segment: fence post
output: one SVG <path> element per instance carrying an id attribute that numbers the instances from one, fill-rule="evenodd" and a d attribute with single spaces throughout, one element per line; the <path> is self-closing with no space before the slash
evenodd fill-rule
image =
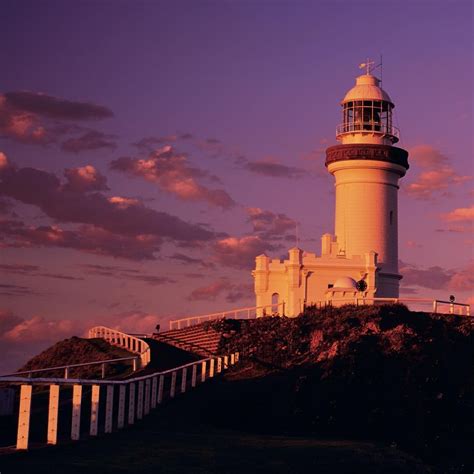
<path id="1" fill-rule="evenodd" d="M 185 393 L 186 389 L 187 375 L 187 368 L 183 368 L 182 372 L 181 387 L 181 393 Z"/>
<path id="2" fill-rule="evenodd" d="M 452 314 L 454 314 L 454 304 L 452 303 L 450 303 L 449 313 Z"/>
<path id="3" fill-rule="evenodd" d="M 143 418 L 143 408 L 144 388 L 144 384 L 143 380 L 142 380 L 138 382 L 138 391 L 137 412 L 137 419 L 139 420 Z"/>
<path id="4" fill-rule="evenodd" d="M 104 379 L 105 379 L 105 363 L 101 364 L 101 378 Z"/>
<path id="5" fill-rule="evenodd" d="M 69 367 L 66 367 L 65 369 L 64 378 L 67 379 L 69 378 Z"/>
<path id="6" fill-rule="evenodd" d="M 220 357 L 218 357 L 217 362 L 217 373 L 221 373 L 222 371 L 222 358 Z"/>
<path id="7" fill-rule="evenodd" d="M 175 394 L 176 384 L 176 372 L 174 371 L 172 372 L 171 383 L 170 394 L 170 398 L 174 398 Z"/>
<path id="8" fill-rule="evenodd" d="M 150 410 L 151 387 L 151 383 L 150 379 L 146 379 L 145 382 L 145 399 L 144 414 L 147 415 L 149 414 Z"/>
<path id="9" fill-rule="evenodd" d="M 152 380 L 151 400 L 151 407 L 153 410 L 156 406 L 157 398 L 157 377 L 153 377 Z"/>
<path id="10" fill-rule="evenodd" d="M 110 433 L 112 432 L 113 422 L 113 404 L 114 386 L 112 385 L 107 385 L 106 407 L 105 420 L 105 433 Z"/>
<path id="11" fill-rule="evenodd" d="M 236 364 L 239 360 L 239 356 L 240 356 L 239 352 L 235 352 L 235 362 Z"/>
<path id="12" fill-rule="evenodd" d="M 157 403 L 160 404 L 162 403 L 163 399 L 164 381 L 164 375 L 160 375 L 159 381 L 158 394 Z"/>
<path id="13" fill-rule="evenodd" d="M 134 383 L 130 383 L 129 388 L 129 395 L 128 424 L 134 424 L 135 416 L 135 385 Z"/>
<path id="14" fill-rule="evenodd" d="M 437 313 L 437 300 L 433 300 L 433 313 Z"/>
<path id="15" fill-rule="evenodd" d="M 59 385 L 54 384 L 50 385 L 49 400 L 48 420 L 47 437 L 47 444 L 57 444 L 57 434 L 58 418 L 59 396 Z"/>
<path id="16" fill-rule="evenodd" d="M 226 356 L 228 355 L 224 356 L 224 370 L 228 369 L 228 356 Z"/>
<path id="17" fill-rule="evenodd" d="M 17 442 L 16 449 L 28 449 L 29 428 L 31 407 L 32 389 L 32 385 L 21 385 L 20 396 L 19 417 L 18 421 Z"/>
<path id="18" fill-rule="evenodd" d="M 196 386 L 197 372 L 197 366 L 195 363 L 192 367 L 192 375 L 191 386 L 194 388 Z"/>
<path id="19" fill-rule="evenodd" d="M 90 435 L 95 437 L 98 433 L 98 423 L 99 409 L 100 389 L 100 385 L 92 385 L 91 400 L 91 408 L 90 431 Z"/>
<path id="20" fill-rule="evenodd" d="M 206 361 L 204 361 L 202 362 L 201 373 L 201 382 L 205 382 L 206 378 Z"/>
<path id="21" fill-rule="evenodd" d="M 72 409 L 72 415 L 71 438 L 73 440 L 78 440 L 80 436 L 80 418 L 81 412 L 82 390 L 82 386 L 77 384 L 73 386 Z"/>
<path id="22" fill-rule="evenodd" d="M 209 377 L 211 378 L 214 377 L 215 365 L 215 360 L 213 357 L 210 361 Z"/>
<path id="23" fill-rule="evenodd" d="M 230 356 L 230 365 L 234 365 L 235 363 L 235 356 L 233 352 Z"/>
<path id="24" fill-rule="evenodd" d="M 125 404 L 126 390 L 126 386 L 124 385 L 120 385 L 119 388 L 118 414 L 117 424 L 117 428 L 120 429 L 124 427 L 125 413 Z"/>

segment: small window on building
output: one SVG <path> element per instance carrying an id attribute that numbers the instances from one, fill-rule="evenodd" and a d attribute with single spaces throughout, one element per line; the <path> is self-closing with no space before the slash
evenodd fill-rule
<path id="1" fill-rule="evenodd" d="M 334 287 L 334 284 L 329 284 L 327 285 L 328 289 L 330 289 Z"/>

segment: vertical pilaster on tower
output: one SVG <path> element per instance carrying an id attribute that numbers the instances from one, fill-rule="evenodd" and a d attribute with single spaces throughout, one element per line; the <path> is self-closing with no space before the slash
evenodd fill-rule
<path id="1" fill-rule="evenodd" d="M 256 297 L 256 304 L 258 308 L 271 303 L 271 300 L 267 302 L 267 293 L 269 281 L 269 268 L 270 258 L 264 254 L 263 254 L 256 257 L 256 265 L 255 270 L 252 271 L 252 275 L 254 278 L 254 285 Z M 262 307 L 261 309 L 257 309 L 257 316 L 264 316 L 264 311 Z"/>
<path id="2" fill-rule="evenodd" d="M 297 314 L 301 311 L 300 292 L 296 290 L 300 288 L 302 281 L 302 273 L 301 271 L 303 263 L 303 251 L 296 247 L 289 250 L 289 258 L 287 262 L 285 262 L 288 275 L 288 310 L 289 314 Z"/>

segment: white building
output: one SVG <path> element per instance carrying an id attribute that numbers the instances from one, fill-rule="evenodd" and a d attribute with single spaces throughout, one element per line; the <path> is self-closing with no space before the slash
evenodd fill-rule
<path id="1" fill-rule="evenodd" d="M 372 75 L 368 65 L 366 74 L 357 77 L 356 84 L 345 96 L 341 103 L 343 110 L 343 123 L 337 127 L 336 137 L 342 144 L 326 149 L 326 166 L 329 173 L 335 177 L 335 235 L 324 234 L 321 239 L 321 256 L 296 248 L 290 248 L 288 260 L 272 259 L 265 255 L 256 256 L 256 266 L 252 274 L 255 282 L 256 306 L 262 306 L 285 302 L 284 313 L 288 316 L 296 316 L 308 305 L 328 301 L 336 305 L 352 301 L 357 297 L 388 297 L 397 298 L 399 294 L 398 247 L 398 180 L 405 175 L 409 166 L 407 151 L 393 146 L 398 140 L 398 131 L 392 124 L 392 112 L 394 105 L 388 94 L 381 88 L 379 79 Z"/>

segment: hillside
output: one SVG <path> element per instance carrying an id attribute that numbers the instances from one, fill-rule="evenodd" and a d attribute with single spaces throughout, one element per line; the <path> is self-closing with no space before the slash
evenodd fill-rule
<path id="1" fill-rule="evenodd" d="M 120 348 L 111 345 L 104 340 L 100 339 L 85 339 L 77 337 L 71 337 L 71 338 L 60 341 L 29 360 L 19 371 L 38 369 L 59 366 L 128 357 L 134 356 L 134 354 Z M 95 365 L 93 366 L 79 367 L 70 369 L 70 377 L 79 378 L 100 378 L 101 374 L 101 365 Z M 113 377 L 130 371 L 131 365 L 131 361 L 125 361 L 112 364 L 107 364 L 106 373 L 107 378 Z M 64 376 L 64 370 L 40 373 L 43 377 Z"/>
<path id="2" fill-rule="evenodd" d="M 318 310 L 311 308 L 298 318 L 263 318 L 255 320 L 231 320 L 209 323 L 224 332 L 222 352 L 238 350 L 242 353 L 242 363 L 237 371 L 227 376 L 230 383 L 215 392 L 211 404 L 231 406 L 224 417 L 207 414 L 220 426 L 270 433 L 310 434 L 380 440 L 420 456 L 431 464 L 443 466 L 444 472 L 460 472 L 473 461 L 474 421 L 474 322 L 473 318 L 410 312 L 403 304 L 377 307 L 347 307 Z M 223 407 L 212 412 L 222 413 Z"/>

